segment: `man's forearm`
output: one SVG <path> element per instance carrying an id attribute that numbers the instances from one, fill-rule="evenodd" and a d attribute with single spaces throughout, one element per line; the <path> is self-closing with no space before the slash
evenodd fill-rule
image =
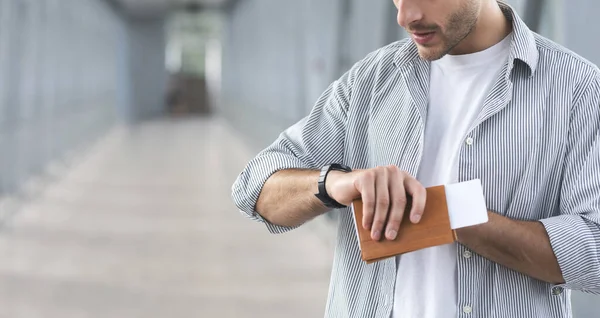
<path id="1" fill-rule="evenodd" d="M 537 279 L 551 283 L 563 283 L 564 279 L 550 243 L 548 236 L 544 227 L 540 222 L 517 221 L 489 212 L 489 222 L 481 225 L 457 230 L 458 241 L 480 255 L 497 263 Z"/>
<path id="2" fill-rule="evenodd" d="M 293 227 L 298 226 L 326 212 L 327 208 L 313 195 L 318 192 L 318 180 L 320 171 L 316 170 L 307 170 L 291 169 L 289 170 L 282 170 L 275 173 L 266 181 L 264 185 L 256 205 L 256 210 L 263 218 L 276 225 Z"/>

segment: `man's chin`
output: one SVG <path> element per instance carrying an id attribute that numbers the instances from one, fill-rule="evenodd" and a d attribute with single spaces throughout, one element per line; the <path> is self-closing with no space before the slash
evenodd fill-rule
<path id="1" fill-rule="evenodd" d="M 417 44 L 419 56 L 424 60 L 429 61 L 433 61 L 437 60 L 441 58 L 446 54 L 445 51 L 440 49 L 436 47 L 423 47 Z"/>

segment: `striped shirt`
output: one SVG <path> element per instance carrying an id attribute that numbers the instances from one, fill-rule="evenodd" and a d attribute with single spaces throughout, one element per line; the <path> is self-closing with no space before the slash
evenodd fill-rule
<path id="1" fill-rule="evenodd" d="M 459 152 L 459 181 L 481 179 L 488 209 L 515 220 L 539 220 L 544 225 L 566 282 L 560 285 L 545 283 L 483 258 L 459 244 L 456 251 L 458 260 L 458 317 L 504 318 L 509 317 L 571 317 L 570 290 L 600 293 L 600 72 L 597 67 L 574 53 L 531 31 L 509 5 L 501 4 L 502 10 L 514 26 L 509 57 L 473 125 L 469 128 Z M 393 164 L 415 177 L 420 162 L 428 108 L 429 62 L 420 59 L 414 41 L 404 39 L 372 52 L 327 88 L 308 115 L 285 131 L 270 145 L 249 162 L 232 186 L 232 197 L 238 208 L 252 219 L 263 222 L 271 233 L 282 233 L 293 229 L 270 224 L 254 210 L 264 182 L 276 171 L 289 168 L 318 169 L 329 163 L 343 163 L 357 169 Z M 394 258 L 367 265 L 362 261 L 351 214 L 347 208 L 339 212 L 336 245 L 325 317 L 389 318 L 393 304 L 396 264 Z"/>

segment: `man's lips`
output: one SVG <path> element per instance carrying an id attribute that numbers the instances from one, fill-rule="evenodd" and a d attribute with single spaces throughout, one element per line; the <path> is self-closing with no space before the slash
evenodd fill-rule
<path id="1" fill-rule="evenodd" d="M 412 35 L 414 40 L 419 44 L 424 45 L 428 43 L 432 40 L 435 35 L 435 31 L 431 31 L 427 32 L 413 32 Z"/>

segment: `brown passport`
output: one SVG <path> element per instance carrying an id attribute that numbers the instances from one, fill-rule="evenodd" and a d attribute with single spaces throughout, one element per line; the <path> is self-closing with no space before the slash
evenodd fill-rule
<path id="1" fill-rule="evenodd" d="M 391 241 L 386 239 L 383 234 L 381 241 L 375 241 L 371 239 L 371 232 L 362 226 L 363 210 L 362 200 L 358 199 L 353 202 L 353 205 L 360 247 L 363 261 L 371 263 L 388 258 L 430 247 L 448 244 L 452 243 L 456 241 L 456 233 L 451 228 L 444 186 L 434 186 L 426 189 L 427 197 L 423 215 L 419 223 L 415 224 L 410 221 L 410 210 L 412 206 L 410 197 L 408 197 L 407 204 L 403 219 L 396 239 Z"/>

